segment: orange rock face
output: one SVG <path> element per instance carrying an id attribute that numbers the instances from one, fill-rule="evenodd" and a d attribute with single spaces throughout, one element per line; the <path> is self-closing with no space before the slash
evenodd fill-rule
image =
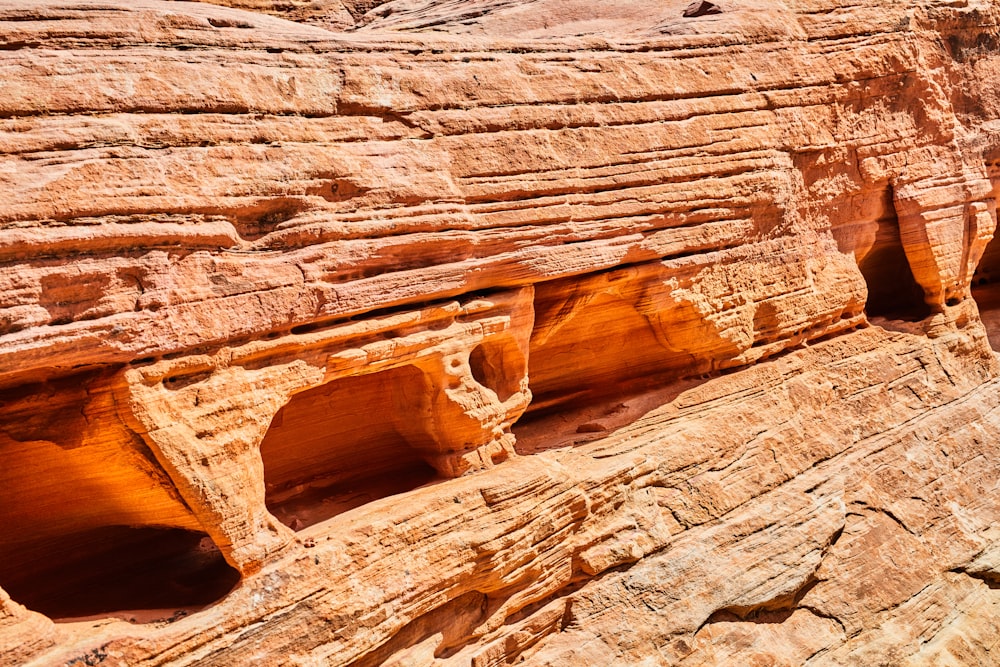
<path id="1" fill-rule="evenodd" d="M 595 665 L 1000 665 L 1000 473 L 995 450 L 1000 434 L 1000 242 L 994 243 L 1000 150 L 1000 6 L 986 0 L 885 2 L 494 0 L 165 1 L 0 0 L 0 665 L 319 665 L 459 667 Z"/>

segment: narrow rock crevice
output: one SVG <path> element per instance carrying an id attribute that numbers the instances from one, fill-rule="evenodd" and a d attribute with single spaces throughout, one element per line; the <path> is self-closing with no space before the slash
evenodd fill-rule
<path id="1" fill-rule="evenodd" d="M 983 582 L 992 590 L 1000 590 L 1000 572 L 995 569 L 986 568 L 978 569 L 974 569 L 970 567 L 961 567 L 950 570 L 953 572 L 966 575 L 972 578 Z"/>
<path id="2" fill-rule="evenodd" d="M 428 644 L 431 655 L 442 658 L 451 656 L 467 643 L 473 641 L 473 631 L 486 617 L 489 598 L 479 591 L 471 591 L 453 599 L 411 622 L 376 649 L 355 661 L 350 663 L 349 667 L 379 667 L 386 664 L 406 664 L 406 655 Z"/>
<path id="3" fill-rule="evenodd" d="M 788 619 L 808 592 L 821 582 L 814 576 L 810 576 L 795 590 L 783 595 L 758 603 L 744 606 L 736 605 L 725 607 L 714 612 L 702 624 L 698 630 L 709 624 L 722 621 L 731 622 L 735 620 L 757 623 L 780 623 Z"/>

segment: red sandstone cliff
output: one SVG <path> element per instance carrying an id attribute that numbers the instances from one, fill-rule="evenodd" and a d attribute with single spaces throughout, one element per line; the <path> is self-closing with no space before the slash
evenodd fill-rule
<path id="1" fill-rule="evenodd" d="M 720 12 L 684 18 L 688 0 L 232 1 L 0 0 L 0 657 L 4 665 L 573 665 L 1000 665 L 1000 466 L 1000 368 L 988 337 L 1000 348 L 1000 242 L 992 244 L 1000 169 L 1000 6 L 984 0 L 717 2 Z"/>

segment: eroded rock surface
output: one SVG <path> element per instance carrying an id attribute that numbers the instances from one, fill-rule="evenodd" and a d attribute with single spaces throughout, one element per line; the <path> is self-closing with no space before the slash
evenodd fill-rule
<path id="1" fill-rule="evenodd" d="M 1000 468 L 995 461 L 1000 432 L 1000 242 L 994 243 L 1000 152 L 1000 7 L 986 0 L 877 2 L 499 0 L 161 1 L 0 0 L 0 664 L 19 665 L 643 665 L 1000 665 Z"/>

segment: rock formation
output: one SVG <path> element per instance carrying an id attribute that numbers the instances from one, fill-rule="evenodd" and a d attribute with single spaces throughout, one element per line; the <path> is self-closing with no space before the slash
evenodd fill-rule
<path id="1" fill-rule="evenodd" d="M 0 665 L 315 665 L 465 667 L 596 665 L 1000 665 L 1000 364 L 1000 242 L 993 243 L 1000 158 L 1000 5 L 986 0 L 831 1 L 543 0 L 210 0 L 0 0 Z"/>

